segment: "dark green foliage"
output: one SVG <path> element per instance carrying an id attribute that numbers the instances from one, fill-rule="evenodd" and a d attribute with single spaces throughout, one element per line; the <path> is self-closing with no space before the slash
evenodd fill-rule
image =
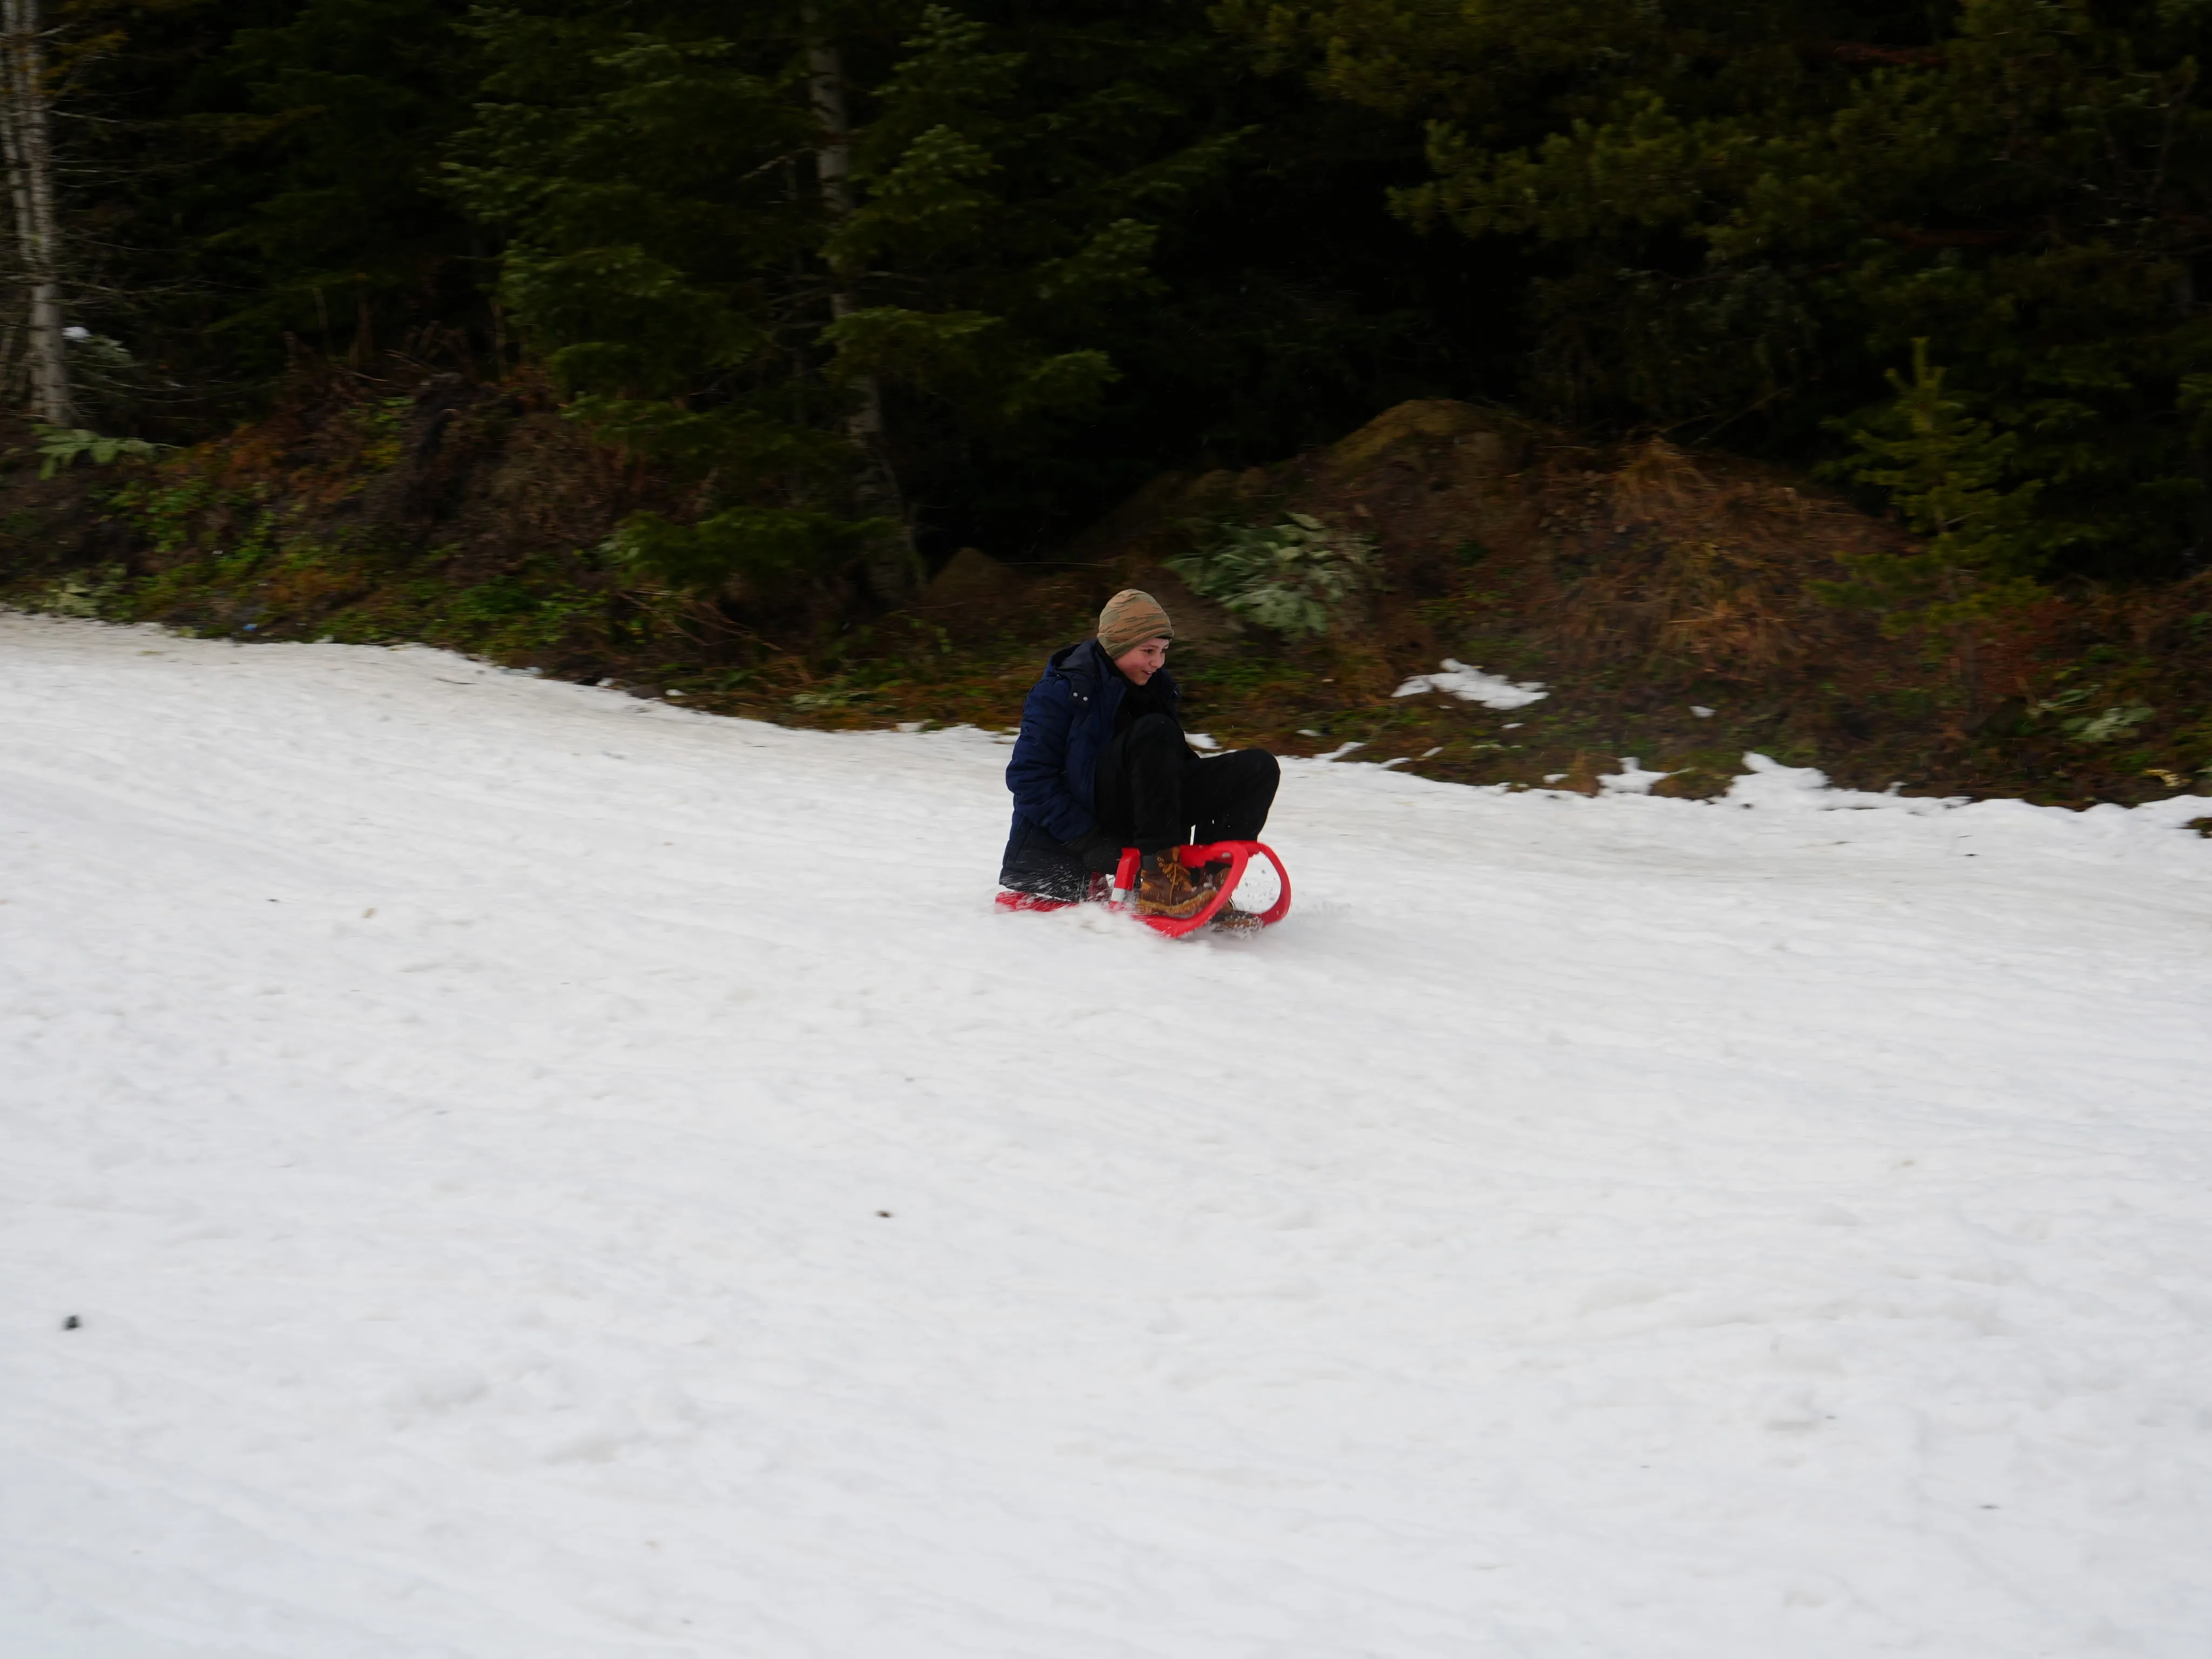
<path id="1" fill-rule="evenodd" d="M 1136 74 L 1150 42 L 1107 21 L 1077 37 L 1032 27 L 1009 52 L 988 24 L 937 5 L 876 18 L 757 8 L 732 35 L 726 8 L 680 3 L 591 6 L 546 1 L 475 14 L 489 70 L 475 123 L 459 140 L 448 175 L 458 198 L 510 236 L 500 290 L 531 341 L 599 431 L 671 469 L 694 494 L 695 520 L 640 516 L 617 539 L 631 564 L 690 586 L 830 568 L 884 528 L 866 492 L 872 459 L 846 430 L 860 387 L 890 393 L 880 453 L 911 493 L 933 495 L 948 471 L 981 451 L 1002 465 L 1059 432 L 1117 378 L 1111 338 L 1149 292 L 1156 222 L 1220 169 L 1237 132 L 1186 137 L 1171 130 L 1179 109 Z M 805 48 L 837 27 L 855 106 L 849 207 L 819 185 Z M 903 33 L 868 85 L 872 53 L 894 26 Z"/>
<path id="2" fill-rule="evenodd" d="M 490 380 L 528 354 L 551 367 L 591 424 L 699 495 L 666 504 L 671 524 L 739 505 L 860 518 L 844 424 L 862 379 L 883 388 L 885 455 L 928 547 L 978 542 L 1016 556 L 1063 538 L 1165 465 L 1251 464 L 1333 436 L 1398 398 L 1468 391 L 1482 362 L 1510 362 L 1510 285 L 1467 249 L 1419 238 L 1389 216 L 1385 191 L 1419 180 L 1419 128 L 1320 103 L 1292 80 L 1262 77 L 1200 0 L 927 5 L 921 0 L 826 0 L 732 8 L 693 0 L 526 0 L 479 9 L 405 0 L 81 0 L 64 104 L 65 125 L 81 246 L 98 266 L 75 310 L 137 359 L 131 394 L 101 400 L 101 428 L 183 441 L 224 428 L 291 373 L 329 359 L 377 377 L 447 367 Z M 817 182 L 805 43 L 814 37 L 841 50 L 854 133 L 852 216 L 826 214 Z"/>
<path id="3" fill-rule="evenodd" d="M 1912 379 L 1893 374 L 1895 404 L 1851 434 L 1857 453 L 1836 468 L 1846 476 L 1884 489 L 1921 541 L 1905 549 L 1863 553 L 1854 559 L 1852 580 L 1826 589 L 1831 599 L 1876 610 L 1887 632 L 1922 635 L 1954 647 L 1965 674 L 1970 703 L 1978 703 L 1976 643 L 1990 618 L 2034 597 L 2033 574 L 2049 560 L 2054 538 L 2033 511 L 2043 479 L 2003 487 L 2019 466 L 2021 444 L 2015 434 L 1996 432 L 1944 391 L 1944 371 L 1929 364 L 1926 340 L 1915 341 Z"/>
<path id="4" fill-rule="evenodd" d="M 1207 402 L 1242 397 L 1228 373 L 1194 398 L 1190 362 L 1161 352 L 1163 329 L 1217 333 L 1187 309 L 1204 276 L 1177 294 L 1157 268 L 1173 232 L 1202 219 L 1261 158 L 1261 123 L 1237 119 L 1237 54 L 1194 4 L 750 9 L 738 22 L 723 7 L 675 3 L 597 5 L 535 0 L 474 14 L 488 73 L 474 122 L 456 141 L 447 174 L 458 199 L 508 237 L 500 291 L 519 326 L 597 430 L 668 469 L 693 495 L 690 512 L 639 519 L 618 540 L 634 565 L 684 580 L 831 569 L 868 538 L 842 529 L 882 517 L 873 469 L 886 465 L 927 532 L 985 534 L 1002 545 L 1020 522 L 1066 528 L 1188 448 Z M 848 197 L 835 198 L 818 181 L 807 48 L 826 42 L 839 50 L 852 123 Z M 863 398 L 881 433 L 856 445 L 849 424 Z M 1381 226 L 1379 189 L 1364 210 Z"/>
<path id="5" fill-rule="evenodd" d="M 84 0 L 62 11 L 60 137 L 81 291 L 72 309 L 122 340 L 140 364 L 147 419 L 174 422 L 264 385 L 301 352 L 315 352 L 362 365 L 393 349 L 426 356 L 483 351 L 491 325 L 474 283 L 492 247 L 439 187 L 438 151 L 473 97 L 478 70 L 457 9 L 433 0 Z"/>
<path id="6" fill-rule="evenodd" d="M 1924 338 L 1962 421 L 1983 422 L 2033 529 L 2042 577 L 2166 578 L 2202 563 L 2212 521 L 2211 125 L 2198 84 L 2212 15 L 2204 0 L 510 0 L 471 10 L 431 0 L 77 0 L 56 52 L 84 319 L 131 368 L 97 394 L 99 432 L 181 441 L 226 425 L 289 371 L 328 358 L 371 375 L 450 368 L 492 381 L 526 358 L 552 372 L 576 417 L 637 459 L 653 487 L 616 548 L 634 568 L 685 586 L 826 576 L 867 558 L 902 512 L 933 556 L 971 542 L 1012 557 L 1048 550 L 1163 467 L 1242 467 L 1332 438 L 1402 397 L 1525 398 L 1590 428 L 1664 430 L 1800 461 L 1833 458 L 1839 432 L 1880 431 L 1888 380 Z M 823 191 L 810 46 L 837 53 L 851 124 L 849 201 Z"/>
<path id="7" fill-rule="evenodd" d="M 225 52 L 224 70 L 245 92 L 248 112 L 198 117 L 236 149 L 231 165 L 251 173 L 259 186 L 210 240 L 243 253 L 262 277 L 264 297 L 225 319 L 228 329 L 246 333 L 271 323 L 346 341 L 356 362 L 372 356 L 380 343 L 399 344 L 409 325 L 432 317 L 446 266 L 465 258 L 466 227 L 437 185 L 435 155 L 463 115 L 477 83 L 477 59 L 455 8 L 443 0 L 305 0 L 281 26 L 240 28 Z"/>
<path id="8" fill-rule="evenodd" d="M 1162 290 L 1151 266 L 1163 216 L 1184 210 L 1194 193 L 1218 179 L 1245 133 L 1194 123 L 1174 82 L 1202 39 L 1162 37 L 1116 16 L 1001 31 L 941 5 L 930 5 L 873 98 L 874 115 L 860 131 L 855 175 L 862 199 L 823 248 L 830 267 L 864 281 L 865 303 L 825 331 L 838 375 L 873 374 L 944 406 L 965 434 L 999 434 L 1048 416 L 1089 410 L 1120 374 L 1109 346 L 1117 331 L 1135 325 L 1137 307 Z"/>
<path id="9" fill-rule="evenodd" d="M 675 398 L 743 378 L 777 348 L 774 301 L 818 234 L 784 162 L 805 150 L 809 128 L 775 50 L 743 52 L 738 43 L 700 32 L 713 8 L 559 6 L 478 9 L 474 19 L 489 67 L 474 124 L 459 139 L 447 172 L 453 193 L 481 218 L 508 230 L 501 288 L 549 365 L 571 388 L 609 397 Z M 650 447 L 681 453 L 696 422 L 669 417 L 634 434 Z"/>
<path id="10" fill-rule="evenodd" d="M 801 508 L 732 507 L 689 524 L 674 524 L 656 513 L 639 513 L 623 522 L 606 549 L 618 564 L 632 572 L 677 587 L 711 590 L 735 578 L 759 585 L 818 572 L 826 563 L 860 553 L 885 526 L 880 520 L 853 520 Z"/>
<path id="11" fill-rule="evenodd" d="M 474 124 L 456 141 L 447 175 L 455 197 L 509 236 L 499 290 L 527 342 L 573 398 L 570 413 L 633 453 L 659 464 L 690 499 L 684 520 L 640 513 L 618 532 L 611 550 L 634 570 L 678 586 L 712 588 L 736 576 L 756 581 L 825 570 L 854 550 L 857 533 L 841 497 L 851 445 L 831 428 L 832 401 L 816 371 L 817 340 L 830 315 L 814 253 L 824 234 L 818 203 L 799 183 L 814 132 L 794 67 L 795 19 L 755 12 L 749 36 L 720 33 L 726 9 L 696 3 L 595 5 L 547 0 L 529 6 L 479 7 L 471 23 L 488 65 Z"/>
<path id="12" fill-rule="evenodd" d="M 1396 198 L 1410 219 L 1538 253 L 1528 343 L 1534 387 L 1566 411 L 1754 435 L 1747 416 L 1765 421 L 1768 441 L 1808 446 L 1814 417 L 1874 393 L 1874 368 L 1895 365 L 1924 336 L 1996 428 L 2011 436 L 2013 471 L 2045 485 L 2038 512 L 2065 526 L 2066 559 L 2076 569 L 2153 573 L 2197 553 L 2206 519 L 2203 410 L 2212 323 L 2196 291 L 2212 175 L 2212 118 L 2198 104 L 2198 55 L 2212 36 L 2212 9 L 2133 0 L 1971 0 L 1940 11 L 1849 3 L 1726 7 L 1699 0 L 1607 0 L 1575 9 L 1454 0 L 1334 0 L 1299 6 L 1232 0 L 1224 15 L 1334 95 L 1387 112 L 1428 116 L 1433 179 Z"/>

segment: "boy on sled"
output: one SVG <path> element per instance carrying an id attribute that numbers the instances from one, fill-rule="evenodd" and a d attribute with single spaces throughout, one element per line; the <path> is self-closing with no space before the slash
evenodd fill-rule
<path id="1" fill-rule="evenodd" d="M 1272 754 L 1258 749 L 1203 757 L 1191 750 L 1178 720 L 1179 687 L 1164 665 L 1173 632 L 1165 611 L 1147 593 L 1129 588 L 1115 594 L 1101 611 L 1097 636 L 1055 653 L 1026 699 L 1020 731 L 1006 775 L 1015 806 L 1000 881 L 1013 891 L 1071 903 L 1092 896 L 1115 869 L 1123 847 L 1134 846 L 1141 856 L 1135 899 L 1139 915 L 1176 919 L 1194 917 L 1211 902 L 1224 879 L 1222 866 L 1185 866 L 1170 851 L 1181 845 L 1258 839 L 1279 784 L 1279 767 Z M 1213 925 L 1232 928 L 1255 927 L 1259 919 L 1231 905 L 1218 912 Z"/>

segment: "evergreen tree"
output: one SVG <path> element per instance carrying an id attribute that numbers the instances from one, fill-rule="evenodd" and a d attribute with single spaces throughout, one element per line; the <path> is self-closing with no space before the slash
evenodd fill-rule
<path id="1" fill-rule="evenodd" d="M 465 113 L 477 76 L 471 46 L 452 8 L 421 0 L 73 0 L 66 42 L 70 204 L 96 275 L 82 296 L 94 326 L 124 336 L 158 373 L 171 420 L 200 398 L 230 404 L 278 375 L 296 349 L 365 363 L 384 349 L 480 350 L 492 331 L 477 279 L 489 250 L 439 186 L 439 148 Z"/>
<path id="2" fill-rule="evenodd" d="M 1310 5 L 1231 2 L 1224 15 L 1337 96 L 1429 118 L 1431 181 L 1396 198 L 1408 217 L 1535 253 L 1528 343 L 1533 388 L 1571 412 L 1748 434 L 1747 414 L 1779 415 L 1775 438 L 1802 445 L 1825 414 L 1872 395 L 1875 366 L 1926 335 L 1987 394 L 1989 419 L 2016 440 L 2015 468 L 2046 484 L 2039 510 L 2063 520 L 2075 568 L 2153 572 L 2198 548 L 2208 518 L 2204 454 L 2183 404 L 2185 377 L 2212 369 L 2212 313 L 2196 295 L 2212 186 L 2212 118 L 2197 102 L 2197 64 L 2212 12 L 2144 0 L 1966 0 L 1944 14 L 1856 3 L 1740 8 L 1698 0 L 1608 0 L 1566 10 L 1482 0 L 1326 0 Z"/>
<path id="3" fill-rule="evenodd" d="M 1413 235 L 1384 213 L 1383 188 L 1419 179 L 1419 130 L 1316 101 L 1292 81 L 1259 78 L 1198 0 L 975 0 L 933 12 L 921 0 L 783 0 L 737 10 L 673 0 L 515 0 L 478 14 L 409 0 L 69 0 L 68 99 L 64 209 L 100 280 L 80 285 L 78 312 L 147 361 L 140 406 L 171 439 L 228 422 L 302 353 L 372 366 L 386 349 L 496 375 L 520 329 L 601 428 L 672 471 L 688 495 L 665 514 L 670 533 L 738 507 L 817 517 L 763 521 L 730 566 L 824 568 L 858 556 L 886 595 L 914 580 L 910 522 L 939 552 L 972 540 L 1006 552 L 1049 544 L 1167 465 L 1251 464 L 1334 435 L 1397 398 L 1469 391 L 1477 355 L 1511 352 L 1471 251 Z M 645 520 L 622 544 L 702 572 Z M 737 322 L 753 343 L 734 356 L 718 327 Z M 824 88 L 842 105 L 834 140 L 823 118 Z M 857 541 L 834 526 L 884 521 Z M 681 121 L 654 107 L 692 99 Z"/>
<path id="4" fill-rule="evenodd" d="M 231 331 L 292 331 L 329 352 L 364 364 L 383 346 L 410 344 L 409 333 L 474 295 L 478 262 L 468 258 L 469 230 L 439 187 L 438 152 L 465 116 L 478 74 L 474 46 L 454 8 L 438 0 L 305 0 L 283 24 L 237 30 L 222 68 L 245 94 L 246 111 L 199 118 L 238 149 L 232 165 L 252 168 L 260 186 L 214 238 L 249 261 L 258 277 L 258 295 L 225 320 Z"/>
<path id="5" fill-rule="evenodd" d="M 693 510 L 679 518 L 641 513 L 622 526 L 613 550 L 640 569 L 684 586 L 712 586 L 734 577 L 757 582 L 830 567 L 888 528 L 853 509 L 856 456 L 834 420 L 814 342 L 830 320 L 826 286 L 815 254 L 824 237 L 821 202 L 800 166 L 816 147 L 797 17 L 754 12 L 747 35 L 725 33 L 726 9 L 707 3 L 601 5 L 550 0 L 528 7 L 480 8 L 473 24 L 490 65 L 474 125 L 459 139 L 448 177 L 459 200 L 509 234 L 501 289 L 522 330 L 574 400 L 572 412 L 609 437 L 671 469 L 689 493 Z"/>
<path id="6" fill-rule="evenodd" d="M 1170 210 L 1219 171 L 1243 133 L 1206 133 L 1185 144 L 1161 133 L 1178 112 L 1131 70 L 1143 68 L 1144 45 L 1103 19 L 1082 38 L 1032 18 L 1026 51 L 1002 51 L 990 27 L 934 4 L 873 100 L 878 112 L 860 135 L 858 179 L 865 198 L 825 243 L 826 261 L 881 297 L 840 318 L 824 337 L 836 349 L 833 374 L 879 375 L 940 403 L 973 427 L 988 432 L 1090 406 L 1118 374 L 1109 352 L 1091 343 L 1109 333 L 1118 307 L 1158 292 L 1150 268 L 1161 210 Z"/>
<path id="7" fill-rule="evenodd" d="M 2032 511 L 2044 483 L 2032 478 L 2008 489 L 2002 485 L 2019 464 L 2019 440 L 1970 415 L 1963 400 L 1946 392 L 1944 370 L 1930 366 L 1925 339 L 1914 342 L 1911 379 L 1890 374 L 1896 397 L 1889 409 L 1851 433 L 1856 453 L 1837 467 L 1842 475 L 1884 490 L 1905 521 L 1925 538 L 1915 548 L 1858 556 L 1850 580 L 1826 589 L 1830 599 L 1878 611 L 1886 632 L 1919 635 L 1949 645 L 1958 663 L 1970 711 L 1980 707 L 1979 642 L 1990 618 L 2034 596 L 2033 574 L 2047 561 L 2053 538 Z"/>
<path id="8" fill-rule="evenodd" d="M 641 517 L 617 540 L 624 555 L 675 580 L 825 568 L 861 549 L 880 597 L 902 596 L 888 516 L 981 456 L 1005 466 L 1058 437 L 1115 381 L 1114 338 L 1141 327 L 1159 221 L 1221 172 L 1244 134 L 1197 120 L 1149 77 L 1166 59 L 1220 48 L 1206 35 L 1133 27 L 1096 7 L 1030 9 L 1004 27 L 933 4 L 901 15 L 819 5 L 752 9 L 735 35 L 722 9 L 690 3 L 590 6 L 544 3 L 479 11 L 476 26 L 492 67 L 477 121 L 457 147 L 453 187 L 477 214 L 509 233 L 501 291 L 586 420 L 635 449 L 684 470 L 698 493 L 696 521 Z"/>
<path id="9" fill-rule="evenodd" d="M 872 376 L 890 390 L 894 441 L 929 499 L 1012 503 L 1027 489 L 1065 488 L 1066 457 L 1096 422 L 1170 298 L 1154 268 L 1158 241 L 1237 165 L 1251 130 L 1205 90 L 1227 56 L 1196 5 L 1063 3 L 1044 6 L 928 7 L 867 100 L 870 117 L 856 136 L 857 209 L 824 249 L 832 267 L 854 273 L 862 305 L 830 331 L 834 374 Z"/>

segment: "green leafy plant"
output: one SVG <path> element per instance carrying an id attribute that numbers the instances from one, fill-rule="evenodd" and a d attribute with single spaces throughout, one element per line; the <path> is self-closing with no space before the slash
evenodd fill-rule
<path id="1" fill-rule="evenodd" d="M 1293 638 L 1326 634 L 1345 604 L 1371 577 L 1373 545 L 1366 537 L 1333 529 L 1307 514 L 1291 513 L 1274 526 L 1233 525 L 1219 526 L 1219 539 L 1209 549 L 1164 562 L 1198 592 L 1258 625 Z"/>
<path id="2" fill-rule="evenodd" d="M 678 588 L 708 591 L 738 580 L 757 582 L 821 574 L 861 551 L 870 538 L 889 528 L 882 519 L 854 520 L 810 509 L 733 507 L 689 525 L 674 524 L 653 513 L 634 514 L 599 547 L 600 555 L 625 573 Z"/>
<path id="3" fill-rule="evenodd" d="M 2099 744 L 2122 737 L 2155 715 L 2156 709 L 2141 703 L 2113 704 L 2097 711 L 2086 708 L 2102 689 L 2094 685 L 2069 687 L 2031 704 L 2031 714 L 2061 714 L 2060 728 L 2072 742 Z"/>
<path id="4" fill-rule="evenodd" d="M 792 707 L 808 711 L 830 711 L 847 708 L 855 704 L 873 700 L 878 695 L 877 689 L 854 684 L 848 677 L 840 675 L 833 678 L 818 689 L 793 695 L 787 700 Z"/>
<path id="5" fill-rule="evenodd" d="M 2069 718 L 2062 722 L 2062 728 L 2073 741 L 2088 744 L 2107 742 L 2122 736 L 2154 715 L 2155 710 L 2148 706 L 2137 704 L 2108 707 L 2100 713 Z"/>
<path id="6" fill-rule="evenodd" d="M 38 453 L 41 458 L 40 479 L 51 479 L 60 470 L 72 465 L 78 459 L 88 457 L 95 465 L 108 465 L 119 459 L 152 459 L 165 447 L 143 440 L 105 436 L 89 430 L 37 424 L 31 428 L 38 441 Z"/>
<path id="7" fill-rule="evenodd" d="M 434 638 L 495 653 L 537 651 L 562 644 L 577 626 L 594 621 L 605 608 L 599 595 L 574 588 L 549 587 L 517 574 L 507 574 L 444 597 L 441 612 L 428 620 L 428 630 Z"/>
<path id="8" fill-rule="evenodd" d="M 98 568 L 76 571 L 55 582 L 40 599 L 38 607 L 52 615 L 87 618 L 102 618 L 126 584 L 126 573 L 120 564 L 112 564 Z"/>
<path id="9" fill-rule="evenodd" d="M 190 478 L 179 483 L 158 489 L 152 479 L 134 479 L 106 495 L 106 505 L 146 536 L 158 553 L 167 556 L 192 546 L 201 513 L 223 501 L 225 494 L 205 478 Z"/>

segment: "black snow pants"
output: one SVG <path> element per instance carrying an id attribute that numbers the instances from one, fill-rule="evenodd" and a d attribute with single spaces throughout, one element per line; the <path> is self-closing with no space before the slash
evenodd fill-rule
<path id="1" fill-rule="evenodd" d="M 1148 854 L 1185 842 L 1258 839 L 1264 826 L 1280 778 L 1275 757 L 1263 750 L 1245 750 L 1204 758 L 1191 752 L 1176 722 L 1164 715 L 1152 714 L 1136 720 L 1114 738 L 1098 761 L 1094 786 L 1095 811 L 1103 830 Z"/>

